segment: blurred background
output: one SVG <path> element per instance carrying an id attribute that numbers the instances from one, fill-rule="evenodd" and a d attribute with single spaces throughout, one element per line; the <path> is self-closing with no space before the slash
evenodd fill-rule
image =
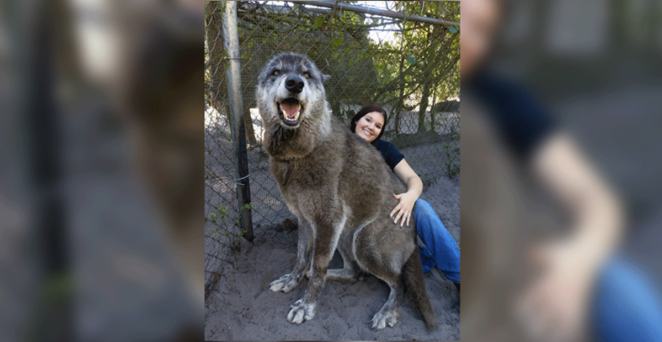
<path id="1" fill-rule="evenodd" d="M 204 170 L 205 56 L 204 3 L 195 1 L 109 1 L 105 0 L 0 1 L 0 341 L 42 340 L 202 340 L 204 232 L 181 227 L 204 226 Z M 487 52 L 480 62 L 502 78 L 517 83 L 541 101 L 565 132 L 569 132 L 587 159 L 614 192 L 627 216 L 619 243 L 611 252 L 628 260 L 628 268 L 651 285 L 652 303 L 662 281 L 658 243 L 662 234 L 660 145 L 662 72 L 659 62 L 662 51 L 662 3 L 650 0 L 626 1 L 570 0 L 528 2 L 495 0 L 499 8 L 495 26 L 488 25 Z M 516 321 L 512 308 L 533 276 L 526 269 L 526 249 L 568 227 L 562 210 L 513 161 L 506 146 L 499 153 L 483 148 L 493 142 L 479 140 L 488 134 L 467 134 L 465 129 L 491 130 L 486 120 L 464 120 L 465 100 L 462 106 L 462 233 L 464 300 L 462 319 L 462 339 L 531 340 L 526 327 Z M 465 45 L 465 25 L 482 26 L 481 13 L 466 14 L 466 5 L 482 0 L 462 0 L 461 46 Z M 485 169 L 495 167 L 501 170 L 488 176 L 466 172 L 472 157 Z M 480 178 L 493 183 L 492 192 L 478 186 Z M 638 287 L 630 286 L 621 295 L 636 294 Z M 618 311 L 633 311 L 627 301 Z M 199 175 L 190 187 L 188 175 Z M 626 328 L 636 323 L 624 318 Z M 200 253 L 186 254 L 197 247 Z"/>
<path id="2" fill-rule="evenodd" d="M 58 1 L 1 1 L 0 10 L 0 341 L 150 341 L 202 341 L 203 262 L 203 99 L 204 17 L 203 4 L 196 1 L 144 1 L 66 0 Z"/>
<path id="3" fill-rule="evenodd" d="M 573 1 L 463 0 L 461 34 L 462 93 L 478 89 L 479 96 L 464 96 L 462 104 L 462 269 L 464 285 L 462 323 L 462 339 L 473 340 L 633 340 L 627 331 L 642 331 L 641 340 L 660 340 L 659 330 L 650 326 L 660 323 L 659 289 L 662 284 L 662 255 L 657 245 L 662 237 L 662 183 L 658 176 L 662 170 L 662 159 L 659 151 L 662 123 L 662 69 L 659 62 L 662 55 L 662 3 L 658 1 Z M 535 267 L 538 260 L 530 252 L 542 245 L 572 240 L 574 228 L 581 225 L 568 209 L 581 207 L 582 194 L 559 200 L 541 178 L 540 160 L 551 160 L 550 147 L 559 135 L 573 142 L 569 154 L 602 184 L 605 196 L 595 196 L 596 202 L 609 198 L 613 210 L 586 215 L 585 221 L 603 221 L 593 236 L 571 252 L 560 252 L 567 265 L 582 265 L 593 258 L 595 250 L 603 251 L 602 265 L 575 277 L 569 276 L 545 290 L 556 297 L 527 303 L 533 308 L 525 318 L 518 317 L 521 300 L 545 280 L 545 274 L 572 274 L 574 266 L 550 265 Z M 521 140 L 510 138 L 499 119 L 517 111 L 509 127 L 524 135 L 539 128 L 547 133 L 525 159 L 521 155 Z M 552 170 L 570 183 L 581 174 L 571 165 L 560 164 Z M 574 288 L 589 277 L 587 292 L 579 296 Z M 610 305 L 604 308 L 606 288 L 612 288 Z M 606 321 L 612 322 L 613 331 L 606 334 L 603 326 Z M 622 213 L 622 221 L 610 219 L 615 212 Z M 584 314 L 573 316 L 571 306 Z M 572 322 L 563 318 L 563 314 L 578 319 Z M 553 123 L 537 126 L 530 121 Z M 607 243 L 605 236 L 617 236 Z"/>

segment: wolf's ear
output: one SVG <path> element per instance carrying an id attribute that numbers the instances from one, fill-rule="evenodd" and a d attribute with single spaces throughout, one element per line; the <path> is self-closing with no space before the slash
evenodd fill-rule
<path id="1" fill-rule="evenodd" d="M 332 77 L 330 75 L 322 74 L 321 79 L 322 77 L 322 82 L 324 83 L 329 79 Z"/>

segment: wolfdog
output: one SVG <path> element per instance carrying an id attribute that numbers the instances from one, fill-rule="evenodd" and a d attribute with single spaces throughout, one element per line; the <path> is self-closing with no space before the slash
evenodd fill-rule
<path id="1" fill-rule="evenodd" d="M 330 77 L 321 73 L 314 63 L 304 55 L 283 53 L 272 58 L 259 73 L 256 97 L 264 128 L 263 145 L 269 157 L 270 167 L 289 209 L 299 219 L 297 258 L 293 271 L 272 282 L 270 286 L 272 291 L 289 292 L 297 286 L 303 274 L 310 279 L 304 297 L 293 304 L 287 316 L 289 322 L 299 324 L 314 317 L 318 299 L 327 280 L 355 280 L 359 271 L 365 271 L 386 282 L 390 288 L 388 300 L 372 319 L 372 329 L 379 329 L 395 325 L 403 282 L 420 311 L 429 330 L 436 328 L 437 321 L 426 292 L 419 253 L 416 244 L 416 230 L 414 226 L 399 226 L 388 214 L 398 204 L 391 194 L 405 192 L 404 187 L 391 172 L 376 149 L 356 135 L 332 115 L 323 84 Z M 337 247 L 345 264 L 342 269 L 326 269 Z"/>

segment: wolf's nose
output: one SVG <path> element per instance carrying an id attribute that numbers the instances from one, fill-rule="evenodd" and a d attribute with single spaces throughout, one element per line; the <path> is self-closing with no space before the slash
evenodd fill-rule
<path id="1" fill-rule="evenodd" d="M 302 90 L 304 86 L 304 82 L 303 81 L 300 77 L 296 76 L 288 76 L 286 80 L 285 85 L 288 90 L 293 93 L 300 93 Z"/>

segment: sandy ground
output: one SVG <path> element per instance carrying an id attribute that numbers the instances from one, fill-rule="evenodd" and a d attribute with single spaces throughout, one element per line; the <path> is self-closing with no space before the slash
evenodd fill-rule
<path id="1" fill-rule="evenodd" d="M 425 275 L 427 291 L 438 318 L 439 329 L 428 334 L 421 316 L 411 300 L 406 298 L 400 307 L 398 321 L 394 327 L 376 331 L 370 330 L 370 320 L 388 298 L 388 286 L 372 275 L 353 283 L 328 281 L 321 296 L 315 318 L 300 325 L 292 325 L 285 319 L 291 305 L 303 296 L 308 282 L 304 279 L 297 288 L 286 294 L 269 291 L 268 284 L 273 280 L 291 271 L 295 262 L 297 233 L 295 224 L 288 227 L 279 225 L 263 229 L 257 233 L 253 244 L 244 241 L 240 252 L 233 258 L 235 265 L 225 264 L 220 272 L 222 278 L 208 296 L 205 307 L 205 340 L 460 340 L 460 312 L 459 293 L 452 283 L 435 270 Z M 459 241 L 459 179 L 451 180 L 443 177 L 425 191 L 422 197 L 432 204 L 453 236 Z M 337 252 L 329 268 L 342 268 L 342 261 Z"/>

